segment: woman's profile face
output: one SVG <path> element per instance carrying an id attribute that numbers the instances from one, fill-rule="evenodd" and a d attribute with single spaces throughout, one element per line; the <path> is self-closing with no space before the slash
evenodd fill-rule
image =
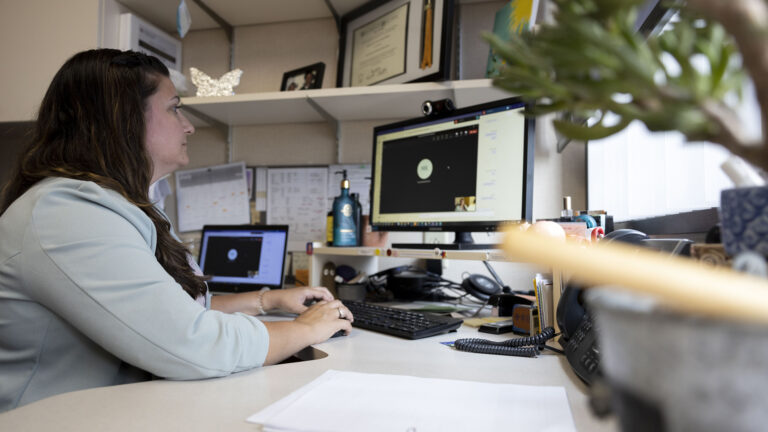
<path id="1" fill-rule="evenodd" d="M 157 91 L 147 99 L 147 108 L 145 112 L 146 132 L 146 147 L 153 164 L 152 183 L 164 176 L 188 164 L 189 160 L 187 153 L 187 137 L 194 132 L 194 128 L 179 109 L 180 100 L 170 79 L 166 77 L 160 77 Z"/>

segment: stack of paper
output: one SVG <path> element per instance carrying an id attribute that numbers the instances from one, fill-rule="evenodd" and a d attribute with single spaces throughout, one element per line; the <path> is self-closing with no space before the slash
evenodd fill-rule
<path id="1" fill-rule="evenodd" d="M 564 388 L 484 383 L 430 378 L 334 371 L 330 370 L 298 390 L 250 417 L 246 421 L 262 425 L 264 431 L 326 432 L 331 431 L 378 431 L 427 432 L 513 430 L 536 431 L 576 431 Z"/>

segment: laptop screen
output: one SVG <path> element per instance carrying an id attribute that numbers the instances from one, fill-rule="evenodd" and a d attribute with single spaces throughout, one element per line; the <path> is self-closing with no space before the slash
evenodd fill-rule
<path id="1" fill-rule="evenodd" d="M 205 225 L 203 229 L 200 248 L 199 265 L 204 274 L 211 277 L 208 283 L 210 291 L 227 292 L 239 292 L 256 290 L 266 287 L 273 289 L 282 288 L 288 236 L 288 225 Z"/>

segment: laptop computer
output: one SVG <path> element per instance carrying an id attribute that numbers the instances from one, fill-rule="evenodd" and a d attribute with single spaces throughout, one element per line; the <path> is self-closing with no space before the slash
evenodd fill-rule
<path id="1" fill-rule="evenodd" d="M 230 293 L 252 291 L 266 287 L 272 289 L 282 289 L 288 241 L 288 225 L 204 225 L 202 233 L 199 258 L 198 262 L 203 274 L 210 277 L 208 285 L 210 291 Z"/>

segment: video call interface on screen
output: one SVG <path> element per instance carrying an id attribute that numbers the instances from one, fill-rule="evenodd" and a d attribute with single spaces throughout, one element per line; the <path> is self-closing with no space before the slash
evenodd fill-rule
<path id="1" fill-rule="evenodd" d="M 282 276 L 287 238 L 287 233 L 283 232 L 253 231 L 248 230 L 238 231 L 228 231 L 214 232 L 205 232 L 207 238 L 201 244 L 200 264 L 205 274 L 211 276 L 210 282 L 217 283 L 242 284 L 251 284 L 280 286 Z"/>
<path id="2" fill-rule="evenodd" d="M 372 202 L 372 219 L 379 226 L 402 226 L 427 227 L 455 223 L 469 223 L 479 221 L 513 221 L 524 219 L 525 155 L 526 120 L 523 114 L 524 103 L 515 103 L 431 121 L 425 118 L 423 122 L 389 129 L 377 129 L 375 137 Z"/>

